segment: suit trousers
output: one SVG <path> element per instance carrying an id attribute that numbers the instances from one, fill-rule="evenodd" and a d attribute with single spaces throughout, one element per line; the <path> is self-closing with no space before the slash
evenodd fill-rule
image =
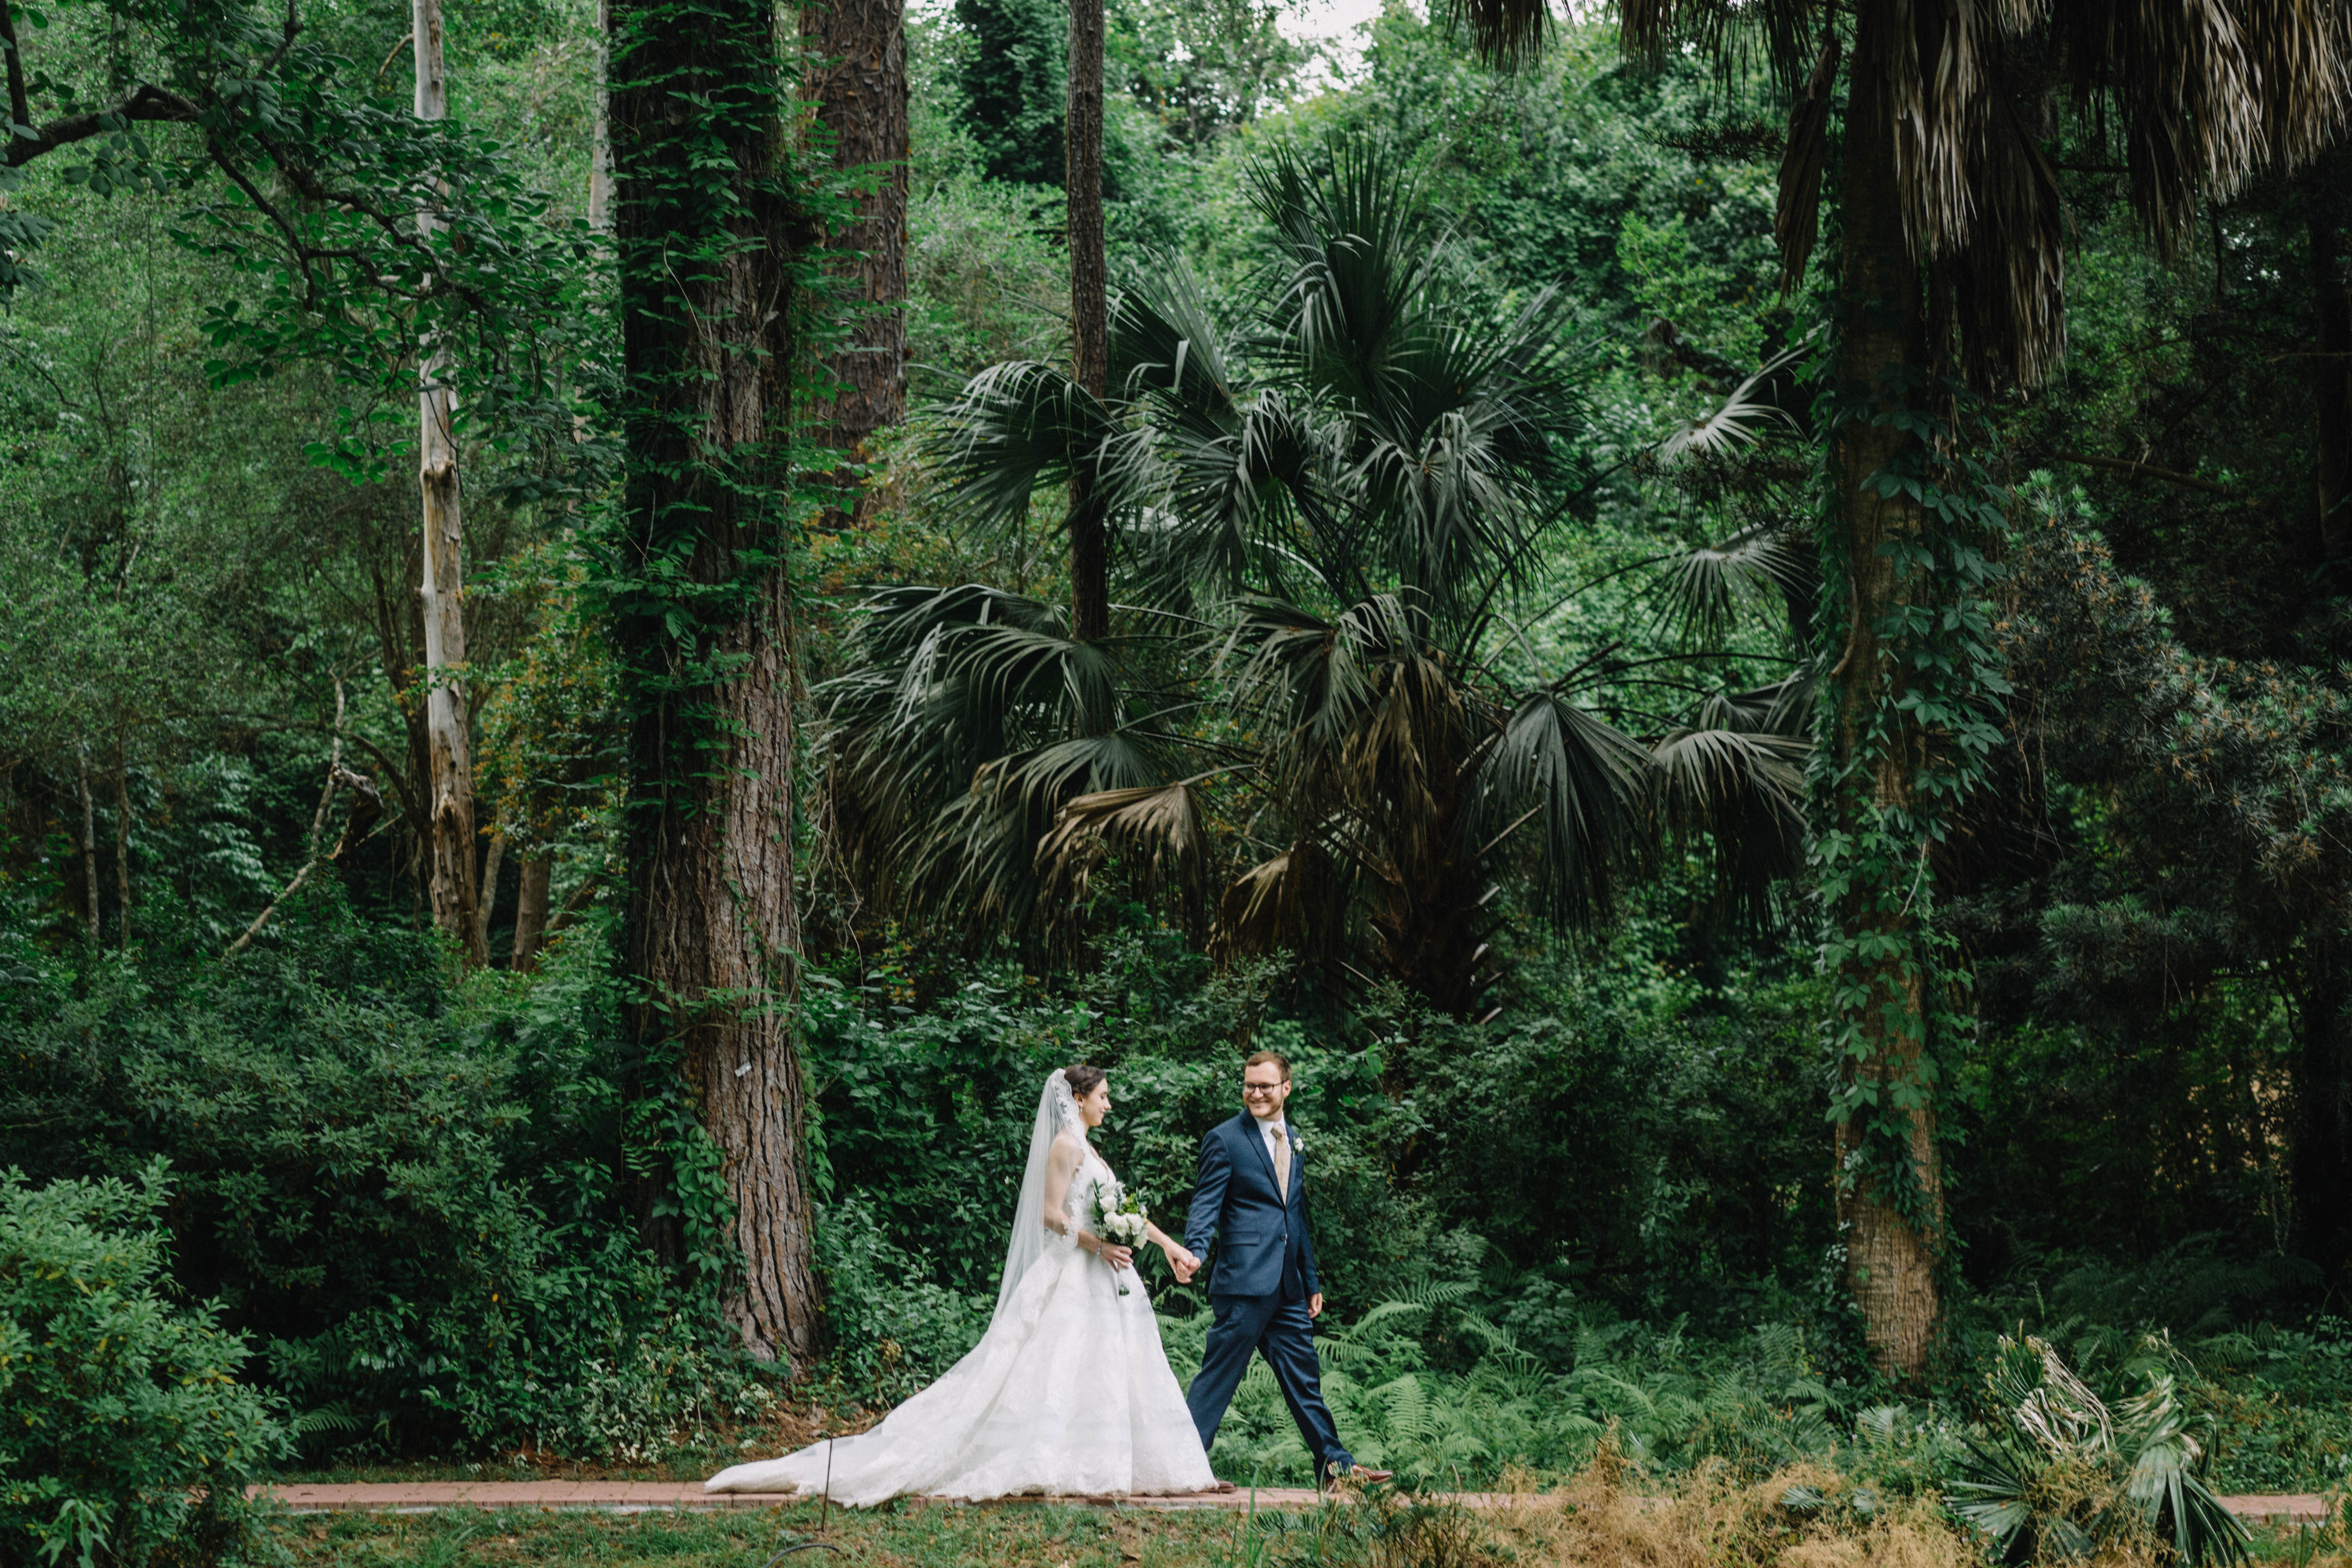
<path id="1" fill-rule="evenodd" d="M 1319 1369 L 1306 1301 L 1269 1297 L 1213 1296 L 1213 1321 L 1207 1337 L 1203 1361 L 1185 1396 L 1204 1451 L 1211 1449 L 1228 1406 L 1245 1373 L 1253 1352 L 1263 1352 L 1320 1474 L 1335 1463 L 1344 1469 L 1355 1462 L 1340 1442 L 1335 1423 L 1320 1394 Z"/>

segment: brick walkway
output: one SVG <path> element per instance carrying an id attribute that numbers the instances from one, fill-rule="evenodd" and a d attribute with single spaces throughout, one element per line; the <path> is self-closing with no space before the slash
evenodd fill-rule
<path id="1" fill-rule="evenodd" d="M 299 1484 L 249 1489 L 256 1494 L 268 1494 L 294 1512 L 378 1511 L 414 1512 L 454 1509 L 526 1509 L 587 1510 L 629 1512 L 654 1510 L 730 1510 L 781 1506 L 793 1499 L 760 1494 L 709 1494 L 693 1482 L 529 1481 L 525 1482 L 404 1482 L 332 1485 Z M 2328 1516 L 2321 1497 L 2306 1495 L 2226 1496 L 2222 1503 L 2251 1523 L 2319 1524 Z M 1155 1510 L 1244 1509 L 1251 1505 L 1251 1493 L 1241 1491 L 1165 1497 L 1069 1496 L 1049 1500 L 1063 1506 L 1115 1507 Z M 1314 1508 L 1318 1495 L 1307 1489 L 1260 1489 L 1255 1498 L 1260 1509 L 1296 1510 Z M 1507 1502 L 1509 1494 L 1449 1493 L 1450 1500 L 1473 1508 L 1491 1508 Z M 921 1498 L 910 1500 L 914 1506 L 937 1506 L 953 1500 Z M 1003 1500 L 1000 1506 L 1040 1502 L 1042 1499 Z"/>

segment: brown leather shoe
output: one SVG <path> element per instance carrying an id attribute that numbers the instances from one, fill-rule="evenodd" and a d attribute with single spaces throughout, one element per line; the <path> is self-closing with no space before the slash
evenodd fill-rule
<path id="1" fill-rule="evenodd" d="M 1360 1464 L 1353 1465 L 1343 1474 L 1336 1461 L 1325 1467 L 1318 1482 L 1318 1491 L 1328 1494 L 1342 1484 L 1360 1486 L 1391 1480 L 1395 1473 L 1391 1470 L 1370 1468 Z"/>

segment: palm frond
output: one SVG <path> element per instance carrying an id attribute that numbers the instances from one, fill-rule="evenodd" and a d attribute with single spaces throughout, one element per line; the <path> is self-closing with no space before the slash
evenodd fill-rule
<path id="1" fill-rule="evenodd" d="M 1066 911 L 1085 904 L 1092 875 L 1107 858 L 1115 855 L 1130 862 L 1139 874 L 1147 898 L 1171 894 L 1183 910 L 1188 926 L 1198 931 L 1208 857 L 1206 838 L 1194 793 L 1199 779 L 1188 779 L 1163 785 L 1140 785 L 1076 796 L 1061 808 L 1053 829 L 1037 847 L 1036 858 L 1049 908 Z"/>
<path id="2" fill-rule="evenodd" d="M 1319 843 L 1305 840 L 1241 873 L 1223 891 L 1209 943 L 1211 954 L 1223 962 L 1289 949 L 1326 962 L 1344 950 L 1349 933 L 1348 878 Z"/>
<path id="3" fill-rule="evenodd" d="M 1756 444 L 1775 426 L 1801 436 L 1803 426 L 1771 395 L 1770 388 L 1781 373 L 1811 352 L 1810 339 L 1769 359 L 1758 371 L 1745 379 L 1708 415 L 1687 422 L 1672 433 L 1659 448 L 1660 461 L 1669 463 L 1694 455 L 1722 456 Z"/>
<path id="4" fill-rule="evenodd" d="M 1775 237 L 1782 264 L 1780 291 L 1784 298 L 1799 288 L 1818 238 L 1821 195 L 1829 143 L 1828 131 L 1842 51 L 1839 35 L 1827 31 L 1812 68 L 1801 90 L 1793 97 L 1779 180 L 1774 222 Z"/>
<path id="5" fill-rule="evenodd" d="M 1115 412 L 1055 365 L 1025 360 L 994 364 L 977 374 L 956 398 L 929 413 L 928 446 L 949 489 L 950 512 L 982 526 L 1012 526 L 1025 518 L 1033 493 L 1043 485 L 1066 481 L 1082 465 L 1107 478 L 1106 447 L 1118 429 Z"/>
<path id="6" fill-rule="evenodd" d="M 1555 693 L 1547 690 L 1528 697 L 1513 710 L 1478 759 L 1474 829 L 1496 847 L 1523 823 L 1533 826 L 1531 887 L 1538 912 L 1563 924 L 1603 916 L 1612 909 L 1617 872 L 1628 859 L 1638 859 L 1646 840 L 1642 806 L 1649 760 L 1639 745 L 1598 717 Z"/>
<path id="7" fill-rule="evenodd" d="M 1776 521 L 1751 526 L 1719 544 L 1702 546 L 1667 562 L 1659 584 L 1661 629 L 1673 629 L 1684 641 L 1717 641 L 1729 630 L 1742 601 L 1761 588 L 1778 588 L 1791 603 L 1808 602 L 1817 587 L 1818 564 L 1811 541 L 1806 534 Z"/>
<path id="8" fill-rule="evenodd" d="M 1717 909 L 1759 921 L 1769 916 L 1772 889 L 1801 869 L 1804 858 L 1803 764 L 1811 747 L 1800 740 L 1727 728 L 1677 729 L 1661 741 L 1652 752 L 1654 802 L 1667 831 L 1685 841 L 1705 841 L 1712 845 Z"/>
<path id="9" fill-rule="evenodd" d="M 970 787 L 930 819 L 912 824 L 898 854 L 908 912 L 921 928 L 969 939 L 1000 931 L 1031 937 L 1057 925 L 1047 879 L 1040 874 L 1041 850 L 1064 806 L 1080 796 L 1155 784 L 1166 778 L 1170 758 L 1165 736 L 1114 730 L 1062 741 L 988 763 L 979 770 Z"/>

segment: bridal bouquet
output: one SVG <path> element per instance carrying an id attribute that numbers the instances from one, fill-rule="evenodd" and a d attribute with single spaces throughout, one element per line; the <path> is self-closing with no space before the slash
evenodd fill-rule
<path id="1" fill-rule="evenodd" d="M 1131 1248 L 1140 1247 L 1147 1237 L 1150 1222 L 1148 1209 L 1137 1195 L 1129 1193 L 1118 1182 L 1111 1181 L 1097 1184 L 1094 1195 L 1093 1229 L 1098 1237 L 1112 1244 Z M 1114 1275 L 1121 1297 L 1130 1293 L 1122 1270 Z"/>

